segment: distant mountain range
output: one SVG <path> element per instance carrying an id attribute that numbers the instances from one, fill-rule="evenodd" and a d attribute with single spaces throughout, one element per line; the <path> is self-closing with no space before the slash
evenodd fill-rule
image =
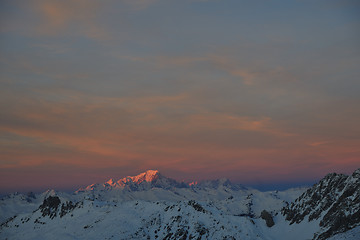
<path id="1" fill-rule="evenodd" d="M 136 176 L 130 176 L 117 180 L 111 179 L 103 184 L 93 184 L 78 190 L 72 194 L 50 190 L 40 194 L 23 194 L 17 193 L 6 196 L 0 200 L 0 239 L 149 239 L 230 239 L 303 240 L 307 239 L 320 240 L 328 239 L 335 240 L 360 240 L 360 168 L 350 176 L 335 173 L 329 174 L 311 188 L 299 188 L 282 191 L 273 191 L 263 192 L 232 183 L 227 179 L 214 180 L 188 184 L 164 176 L 155 170 L 149 170 Z"/>

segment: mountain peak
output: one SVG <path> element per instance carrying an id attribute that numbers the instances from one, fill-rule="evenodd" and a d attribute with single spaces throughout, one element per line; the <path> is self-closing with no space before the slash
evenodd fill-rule
<path id="1" fill-rule="evenodd" d="M 360 212 L 360 191 L 359 187 L 360 183 L 360 173 L 358 168 L 351 176 L 333 173 L 328 174 L 318 183 L 314 185 L 296 199 L 293 203 L 282 210 L 283 215 L 286 216 L 286 220 L 290 221 L 290 224 L 299 223 L 306 219 L 310 222 L 319 219 L 319 225 L 323 231 L 316 235 L 313 239 L 321 240 L 326 239 L 330 236 L 343 232 L 346 230 L 351 229 L 359 225 L 360 218 L 358 213 Z"/>
<path id="2" fill-rule="evenodd" d="M 360 178 L 360 168 L 356 170 L 355 170 L 352 175 L 352 177 L 356 178 Z"/>
<path id="3" fill-rule="evenodd" d="M 158 170 L 147 170 L 147 171 L 135 176 L 129 177 L 126 178 L 129 179 L 129 178 L 134 182 L 140 184 L 138 183 L 147 182 L 151 182 L 159 178 L 160 175 Z"/>
<path id="4" fill-rule="evenodd" d="M 116 181 L 112 178 L 108 180 L 105 184 L 113 185 L 116 184 Z"/>

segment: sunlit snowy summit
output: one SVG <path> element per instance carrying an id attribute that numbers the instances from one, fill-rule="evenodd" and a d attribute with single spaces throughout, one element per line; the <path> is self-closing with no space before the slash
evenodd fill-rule
<path id="1" fill-rule="evenodd" d="M 159 179 L 160 175 L 159 171 L 155 170 L 149 170 L 136 176 L 129 176 L 121 179 L 117 181 L 115 181 L 112 179 L 111 179 L 105 183 L 112 187 L 116 187 L 118 186 L 120 187 L 124 187 L 127 183 L 131 183 L 140 184 L 144 182 L 150 183 L 158 179 Z"/>
<path id="2" fill-rule="evenodd" d="M 31 193 L 25 194 L 16 193 L 4 197 L 0 202 L 0 239 L 226 239 L 303 240 L 307 239 L 320 240 L 328 239 L 333 240 L 360 240 L 360 168 L 349 176 L 334 173 L 329 174 L 311 188 L 299 188 L 282 191 L 273 191 L 263 192 L 233 183 L 227 179 L 212 180 L 189 184 L 166 177 L 155 170 L 149 170 L 138 175 L 125 177 L 118 180 L 111 179 L 104 183 L 91 184 L 70 194 L 51 190 L 38 194 Z"/>
<path id="3" fill-rule="evenodd" d="M 93 184 L 88 186 L 84 188 L 79 189 L 76 193 L 91 192 L 95 194 L 99 194 L 106 191 L 108 192 L 111 190 L 137 191 L 142 191 L 149 190 L 155 188 L 167 189 L 174 188 L 179 188 L 186 187 L 186 183 L 180 183 L 173 179 L 162 176 L 157 170 L 149 170 L 145 172 L 135 176 L 128 176 L 124 178 L 117 180 L 111 179 L 104 183 L 100 184 Z"/>

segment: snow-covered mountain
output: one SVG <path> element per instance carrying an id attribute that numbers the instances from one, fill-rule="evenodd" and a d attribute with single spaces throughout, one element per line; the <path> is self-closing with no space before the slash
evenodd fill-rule
<path id="1" fill-rule="evenodd" d="M 158 171 L 150 170 L 135 176 L 131 176 L 116 180 L 111 179 L 103 184 L 93 184 L 80 189 L 72 194 L 50 191 L 40 194 L 12 194 L 0 200 L 0 239 L 253 239 L 280 240 L 329 239 L 333 240 L 348 239 L 360 239 L 359 203 L 360 199 L 360 169 L 350 176 L 338 174 L 330 174 L 309 189 L 301 188 L 278 191 L 261 192 L 254 189 L 249 189 L 224 179 L 188 184 L 161 175 Z"/>
<path id="2" fill-rule="evenodd" d="M 119 201 L 131 200 L 135 199 L 154 200 L 171 200 L 175 198 L 169 194 L 171 189 L 177 189 L 186 188 L 189 186 L 184 183 L 180 183 L 173 179 L 165 177 L 156 170 L 149 170 L 136 176 L 129 176 L 116 181 L 113 178 L 104 183 L 100 184 L 93 184 L 86 187 L 80 189 L 75 192 L 77 195 L 89 197 L 97 199 Z M 164 195 L 165 194 L 169 195 L 167 199 Z"/>
<path id="3" fill-rule="evenodd" d="M 335 234 L 345 232 L 355 227 L 360 225 L 360 169 L 357 169 L 350 177 L 342 174 L 331 173 L 326 176 L 317 184 L 305 192 L 288 207 L 283 209 L 282 213 L 286 216 L 286 220 L 290 221 L 290 224 L 299 223 L 306 221 L 310 222 L 314 221 L 319 223 L 321 230 L 314 238 L 319 240 L 326 239 Z"/>

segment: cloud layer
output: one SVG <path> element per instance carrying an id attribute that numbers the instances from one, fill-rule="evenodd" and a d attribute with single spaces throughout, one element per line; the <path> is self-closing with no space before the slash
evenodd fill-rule
<path id="1" fill-rule="evenodd" d="M 4 191 L 54 187 L 64 188 L 138 173 L 147 169 L 157 169 L 180 180 L 197 180 L 228 176 L 235 181 L 249 184 L 284 181 L 293 182 L 312 181 L 331 171 L 351 172 L 360 165 L 360 107 L 359 35 L 360 19 L 354 12 L 360 8 L 356 3 L 341 4 L 336 1 L 315 3 L 282 1 L 260 5 L 250 1 L 183 1 L 177 2 L 145 0 L 133 1 L 34 1 L 5 1 L 1 2 L 0 89 L 0 189 Z"/>

